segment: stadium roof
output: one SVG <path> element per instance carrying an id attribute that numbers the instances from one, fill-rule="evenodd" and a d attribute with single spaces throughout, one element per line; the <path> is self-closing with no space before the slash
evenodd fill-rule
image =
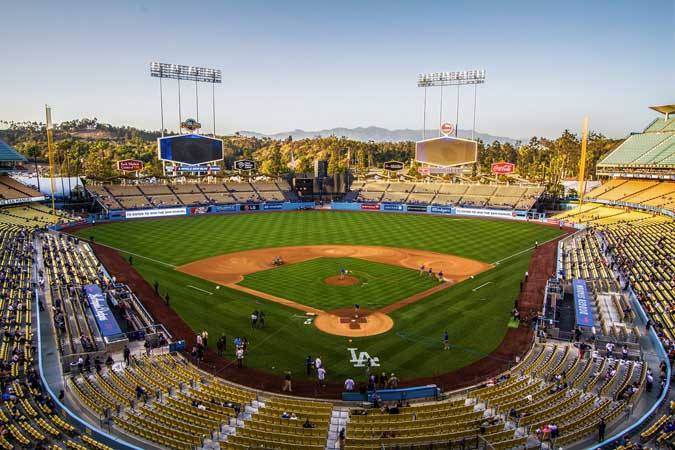
<path id="1" fill-rule="evenodd" d="M 12 162 L 23 162 L 28 160 L 17 151 L 6 143 L 0 139 L 0 161 L 7 162 L 7 161 Z"/>
<path id="2" fill-rule="evenodd" d="M 662 105 L 660 106 L 651 106 L 650 109 L 654 110 L 667 116 L 675 112 L 675 105 Z"/>

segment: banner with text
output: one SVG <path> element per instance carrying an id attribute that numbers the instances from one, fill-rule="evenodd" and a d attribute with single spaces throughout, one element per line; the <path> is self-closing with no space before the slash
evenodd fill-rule
<path id="1" fill-rule="evenodd" d="M 94 284 L 84 285 L 88 301 L 100 330 L 102 335 L 105 337 L 113 336 L 121 334 L 122 332 L 109 307 L 108 307 L 105 294 L 101 290 L 99 286 Z"/>
<path id="2" fill-rule="evenodd" d="M 593 314 L 591 308 L 590 299 L 587 287 L 586 281 L 582 279 L 578 279 L 574 278 L 572 283 L 573 289 L 575 307 L 576 323 L 579 326 L 590 327 L 594 326 Z"/>
<path id="3" fill-rule="evenodd" d="M 518 218 L 516 211 L 506 210 L 495 210 L 491 209 L 471 208 L 463 208 L 459 207 L 455 209 L 455 213 L 458 215 L 481 216 L 486 217 L 492 217 L 507 218 L 511 219 Z"/>
<path id="4" fill-rule="evenodd" d="M 23 203 L 39 201 L 44 201 L 46 197 L 43 196 L 39 197 L 25 197 L 21 198 L 5 199 L 0 200 L 0 206 L 4 206 L 6 205 Z"/>
<path id="5" fill-rule="evenodd" d="M 180 208 L 164 208 L 156 209 L 134 210 L 130 210 L 126 211 L 125 215 L 127 219 L 147 218 L 156 217 L 178 216 L 187 214 L 185 206 Z"/>

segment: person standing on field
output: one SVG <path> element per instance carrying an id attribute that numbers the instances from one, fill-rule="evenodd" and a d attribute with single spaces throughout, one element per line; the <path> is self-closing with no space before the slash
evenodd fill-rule
<path id="1" fill-rule="evenodd" d="M 291 372 L 286 372 L 284 376 L 284 382 L 282 387 L 282 391 L 285 392 L 292 392 Z"/>
<path id="2" fill-rule="evenodd" d="M 326 371 L 324 367 L 319 367 L 321 368 L 317 369 L 317 373 L 319 382 L 319 384 L 321 387 L 325 387 L 325 379 Z"/>

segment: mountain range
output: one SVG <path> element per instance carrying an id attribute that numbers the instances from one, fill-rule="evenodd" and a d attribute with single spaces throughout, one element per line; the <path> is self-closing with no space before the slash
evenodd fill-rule
<path id="1" fill-rule="evenodd" d="M 379 127 L 371 126 L 369 127 L 345 128 L 334 128 L 315 131 L 307 131 L 299 129 L 272 134 L 264 134 L 252 131 L 239 131 L 238 133 L 243 136 L 262 138 L 266 137 L 277 140 L 282 140 L 290 136 L 295 140 L 298 140 L 320 136 L 325 137 L 331 136 L 344 137 L 349 139 L 367 142 L 371 140 L 375 142 L 387 142 L 418 141 L 423 139 L 423 130 L 403 129 L 392 130 Z M 475 132 L 475 139 L 481 139 L 487 146 L 496 141 L 503 143 L 508 142 L 515 145 L 521 140 L 508 137 L 490 135 L 490 134 Z M 460 130 L 458 132 L 458 137 L 467 139 L 471 139 L 471 130 Z M 430 129 L 426 131 L 426 139 L 439 135 L 435 129 Z"/>

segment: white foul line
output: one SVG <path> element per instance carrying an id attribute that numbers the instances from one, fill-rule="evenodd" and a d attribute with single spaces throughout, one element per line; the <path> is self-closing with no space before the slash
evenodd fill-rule
<path id="1" fill-rule="evenodd" d="M 92 241 L 94 243 L 120 252 L 129 254 L 138 257 L 152 261 L 175 269 L 177 266 L 161 261 L 142 255 L 135 253 L 119 248 L 109 245 L 98 242 Z"/>
<path id="2" fill-rule="evenodd" d="M 473 289 L 472 291 L 475 292 L 481 288 L 485 286 L 493 283 L 494 282 L 489 281 L 485 283 L 484 283 L 481 285 Z"/>
<path id="3" fill-rule="evenodd" d="M 186 287 L 194 289 L 205 293 L 209 295 L 213 295 L 213 293 L 197 287 L 190 285 L 186 285 Z"/>
<path id="4" fill-rule="evenodd" d="M 493 265 L 498 265 L 502 262 L 519 255 L 534 249 L 534 247 L 530 247 L 526 249 L 506 257 L 493 263 Z M 554 238 L 553 238 L 539 244 L 539 245 L 543 245 L 547 243 L 561 238 L 565 236 L 559 236 Z"/>

